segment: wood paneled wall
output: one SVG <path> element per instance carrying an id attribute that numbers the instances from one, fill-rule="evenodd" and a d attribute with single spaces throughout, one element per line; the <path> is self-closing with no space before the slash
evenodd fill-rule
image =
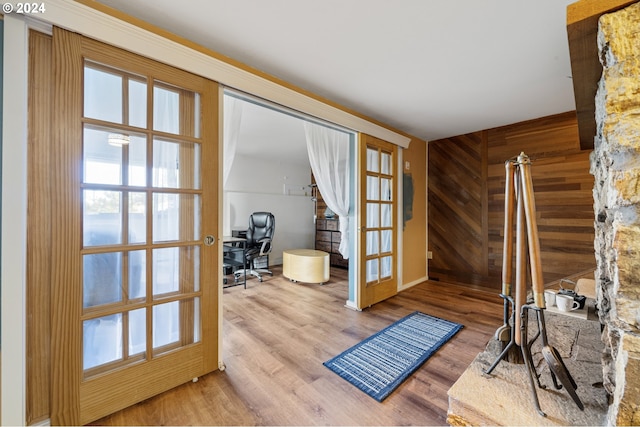
<path id="1" fill-rule="evenodd" d="M 592 150 L 581 150 L 575 111 L 441 140 L 429 142 L 428 190 L 429 216 L 429 250 L 434 253 L 429 265 L 429 278 L 453 281 L 499 289 L 501 284 L 504 208 L 504 162 L 524 151 L 532 160 L 532 175 L 541 248 L 542 266 L 545 283 L 595 268 L 594 242 L 593 177 L 589 172 L 589 156 Z"/>
<path id="2" fill-rule="evenodd" d="M 487 154 L 486 132 L 478 132 L 428 143 L 428 231 L 429 249 L 434 255 L 428 266 L 430 278 L 451 279 L 465 283 L 477 284 L 485 281 L 488 274 L 487 251 L 487 188 L 486 172 Z"/>

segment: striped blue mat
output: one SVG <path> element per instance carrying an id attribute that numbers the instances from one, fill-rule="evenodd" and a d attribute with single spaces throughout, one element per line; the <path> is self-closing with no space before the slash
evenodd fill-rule
<path id="1" fill-rule="evenodd" d="M 464 326 L 416 311 L 322 364 L 337 374 L 378 401 L 382 401 L 410 375 L 414 372 L 446 342 Z"/>

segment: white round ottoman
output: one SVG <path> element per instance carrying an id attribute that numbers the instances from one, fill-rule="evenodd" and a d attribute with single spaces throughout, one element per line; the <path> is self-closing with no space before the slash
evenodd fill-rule
<path id="1" fill-rule="evenodd" d="M 323 284 L 329 280 L 330 274 L 330 264 L 329 253 L 322 251 L 310 249 L 293 249 L 283 251 L 283 275 L 290 280 L 296 282 L 298 281 L 308 283 L 318 283 Z"/>

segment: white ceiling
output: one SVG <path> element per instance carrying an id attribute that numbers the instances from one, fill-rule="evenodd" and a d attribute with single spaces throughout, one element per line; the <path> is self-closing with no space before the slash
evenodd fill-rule
<path id="1" fill-rule="evenodd" d="M 238 101 L 243 103 L 242 110 L 242 116 L 236 151 L 236 155 L 242 155 L 264 159 L 281 159 L 285 158 L 290 162 L 298 164 L 309 164 L 306 143 L 306 139 L 302 119 L 250 102 Z"/>
<path id="2" fill-rule="evenodd" d="M 101 2 L 267 73 L 425 140 L 434 140 L 568 111 L 575 110 L 566 28 L 566 6 L 574 0 L 191 0 L 98 0 Z M 252 120 L 249 113 L 242 118 L 247 127 Z"/>

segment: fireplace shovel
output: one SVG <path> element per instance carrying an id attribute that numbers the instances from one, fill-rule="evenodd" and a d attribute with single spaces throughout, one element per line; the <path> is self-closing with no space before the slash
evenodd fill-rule
<path id="1" fill-rule="evenodd" d="M 527 226 L 527 238 L 529 246 L 529 253 L 533 294 L 536 307 L 538 311 L 538 321 L 539 331 L 542 338 L 542 354 L 549 367 L 555 387 L 559 389 L 556 377 L 564 387 L 580 409 L 584 411 L 584 406 L 576 392 L 577 385 L 565 365 L 557 350 L 548 343 L 544 312 L 545 307 L 543 278 L 542 274 L 539 242 L 532 182 L 530 170 L 530 159 L 523 153 L 517 158 L 520 166 L 521 193 L 523 197 L 525 214 Z"/>
<path id="2" fill-rule="evenodd" d="M 553 381 L 557 389 L 562 388 L 558 386 L 556 379 L 557 378 L 567 391 L 574 401 L 580 410 L 584 410 L 584 406 L 576 392 L 577 384 L 570 374 L 559 353 L 555 348 L 548 344 L 547 339 L 546 328 L 544 320 L 544 313 L 542 310 L 538 318 L 542 341 L 542 349 L 541 351 L 550 369 Z"/>

